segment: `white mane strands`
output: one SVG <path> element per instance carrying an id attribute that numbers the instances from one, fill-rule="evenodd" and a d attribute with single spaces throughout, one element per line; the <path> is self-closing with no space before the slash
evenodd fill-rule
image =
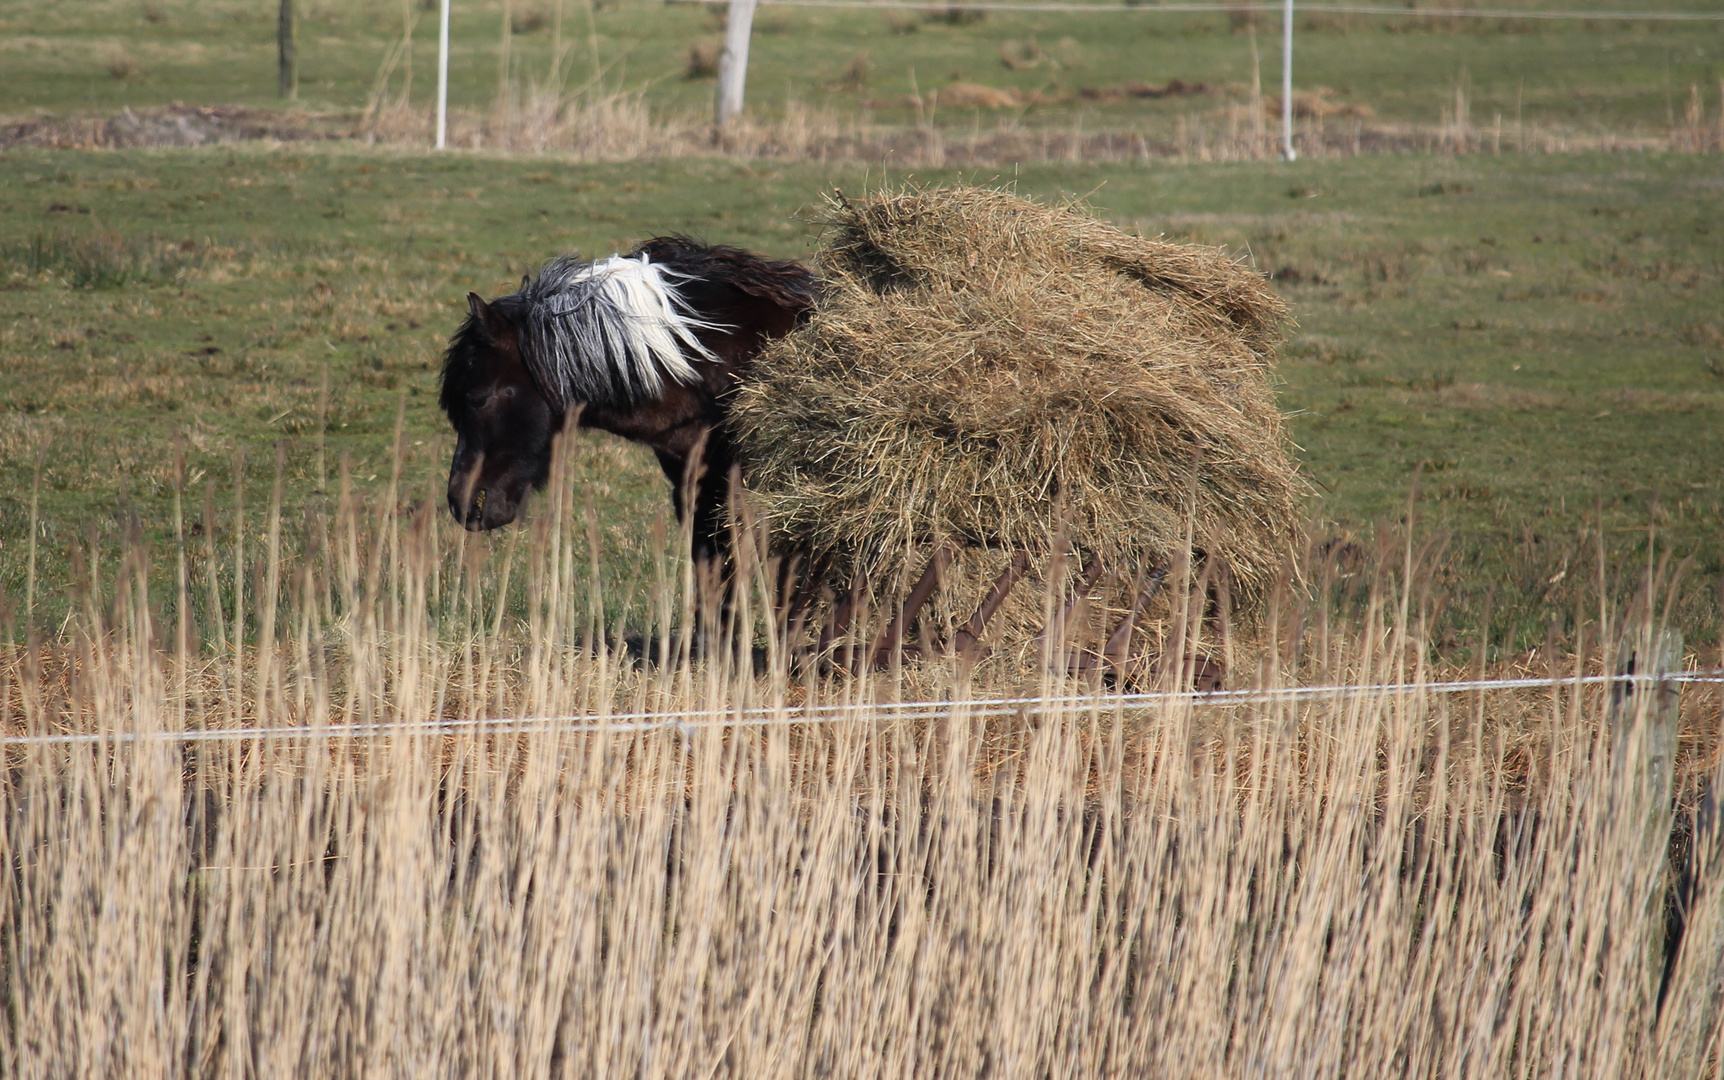
<path id="1" fill-rule="evenodd" d="M 708 362 L 718 359 L 696 336 L 696 330 L 726 328 L 699 317 L 679 293 L 678 282 L 686 277 L 642 255 L 635 259 L 616 256 L 586 264 L 569 256 L 553 260 L 519 294 L 528 302 L 525 359 L 562 406 L 585 402 L 624 407 L 662 396 L 666 378 L 686 385 L 701 379 L 688 354 Z"/>

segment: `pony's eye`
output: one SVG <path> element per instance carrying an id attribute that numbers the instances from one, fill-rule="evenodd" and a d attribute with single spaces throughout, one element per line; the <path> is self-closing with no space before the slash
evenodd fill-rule
<path id="1" fill-rule="evenodd" d="M 490 402 L 491 396 L 488 392 L 486 393 L 474 393 L 467 395 L 466 401 L 469 407 L 475 411 L 483 409 Z"/>

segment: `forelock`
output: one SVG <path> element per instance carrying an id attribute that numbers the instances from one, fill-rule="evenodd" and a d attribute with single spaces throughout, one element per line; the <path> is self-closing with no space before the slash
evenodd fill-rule
<path id="1" fill-rule="evenodd" d="M 492 348 L 488 332 L 479 319 L 470 313 L 451 337 L 444 359 L 440 380 L 439 405 L 446 414 L 451 414 L 471 387 L 482 362 L 481 355 Z"/>

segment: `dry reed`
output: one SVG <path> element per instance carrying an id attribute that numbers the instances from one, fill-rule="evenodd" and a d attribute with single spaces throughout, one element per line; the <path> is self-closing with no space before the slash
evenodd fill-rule
<path id="1" fill-rule="evenodd" d="M 645 620 L 656 666 L 598 642 L 617 637 L 566 482 L 557 481 L 529 535 L 486 553 L 431 509 L 405 518 L 344 502 L 299 551 L 283 544 L 278 516 L 235 561 L 258 571 L 220 579 L 188 540 L 165 611 L 152 601 L 138 552 L 107 573 L 114 599 L 89 591 L 63 639 L 9 653 L 0 720 L 9 735 L 101 734 L 96 742 L 9 745 L 0 836 L 0 1070 L 9 1076 L 351 1077 L 1302 1076 L 1718 1078 L 1724 858 L 1718 825 L 1685 810 L 1692 772 L 1669 768 L 1674 735 L 1654 693 L 1614 710 L 1603 693 L 1360 695 L 1213 709 L 1176 701 L 1134 719 L 1098 698 L 1003 722 L 961 709 L 915 724 L 864 708 L 852 720 L 798 728 L 785 702 L 891 702 L 892 684 L 791 677 L 769 646 L 758 675 L 742 650 L 696 648 L 678 617 L 687 571 L 666 555 Z M 1386 571 L 1355 624 L 1274 604 L 1258 683 L 1310 678 L 1424 685 L 1416 584 Z M 783 719 L 754 728 L 416 734 L 401 727 L 436 717 L 722 711 L 762 705 Z M 374 732 L 182 742 L 162 736 L 237 725 L 321 727 L 365 722 Z M 742 589 L 731 611 L 741 641 L 766 620 L 759 589 Z M 1667 898 L 1684 897 L 1687 934 L 1669 957 Z M 1687 885 L 1674 885 L 1667 838 L 1690 836 Z M 936 667 L 949 696 L 976 690 Z"/>

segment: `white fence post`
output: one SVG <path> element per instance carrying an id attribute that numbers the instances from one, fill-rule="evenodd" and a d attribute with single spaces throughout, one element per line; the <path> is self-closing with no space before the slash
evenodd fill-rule
<path id="1" fill-rule="evenodd" d="M 716 109 L 716 124 L 722 127 L 742 111 L 752 22 L 757 0 L 731 0 L 728 10 L 725 44 L 718 61 L 718 93 Z"/>
<path id="2" fill-rule="evenodd" d="M 449 44 L 450 0 L 441 0 L 440 13 L 438 81 L 435 148 L 442 149 L 446 148 Z"/>
<path id="3" fill-rule="evenodd" d="M 1293 122 L 1292 71 L 1294 16 L 1294 0 L 1285 0 L 1283 23 L 1283 83 L 1282 90 L 1283 156 L 1286 161 L 1295 161 L 1297 156 L 1293 143 Z"/>

